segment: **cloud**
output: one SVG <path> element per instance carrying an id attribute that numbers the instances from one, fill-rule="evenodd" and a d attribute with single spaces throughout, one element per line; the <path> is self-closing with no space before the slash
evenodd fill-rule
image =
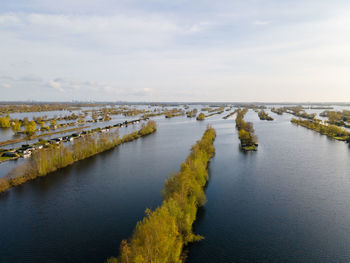
<path id="1" fill-rule="evenodd" d="M 271 24 L 271 21 L 256 20 L 251 24 L 259 26 L 265 26 Z"/>
<path id="2" fill-rule="evenodd" d="M 4 14 L 0 15 L 0 26 L 11 26 L 11 27 L 20 25 L 21 24 L 21 20 L 17 15 L 13 14 Z"/>
<path id="3" fill-rule="evenodd" d="M 0 79 L 3 80 L 11 81 L 16 80 L 12 77 L 8 76 L 0 76 Z"/>
<path id="4" fill-rule="evenodd" d="M 80 93 L 86 93 L 90 94 L 94 96 L 97 94 L 102 94 L 107 95 L 111 101 L 119 96 L 126 97 L 138 97 L 142 98 L 149 95 L 152 89 L 148 88 L 122 88 L 119 86 L 114 84 L 110 84 L 93 81 L 74 81 L 69 79 L 63 78 L 56 78 L 47 82 L 47 86 L 61 93 L 78 95 Z"/>
<path id="5" fill-rule="evenodd" d="M 4 89 L 11 89 L 11 85 L 10 84 L 2 83 L 4 84 L 0 84 L 0 87 Z"/>
<path id="6" fill-rule="evenodd" d="M 27 75 L 29 76 L 24 76 L 19 78 L 18 80 L 24 82 L 42 82 L 42 79 L 40 77 L 32 75 Z"/>
<path id="7" fill-rule="evenodd" d="M 339 1 L 328 3 L 313 0 L 307 1 L 281 2 L 274 0 L 246 2 L 225 0 L 217 3 L 203 1 L 200 5 L 195 1 L 152 1 L 146 4 L 141 1 L 121 1 L 101 0 L 105 5 L 89 0 L 81 7 L 82 0 L 72 1 L 65 0 L 59 4 L 48 4 L 41 0 L 30 6 L 23 0 L 18 0 L 23 4 L 22 8 L 12 8 L 10 3 L 1 8 L 4 13 L 0 13 L 0 40 L 1 44 L 0 83 L 7 83 L 14 88 L 5 91 L 4 98 L 14 98 L 21 95 L 26 98 L 49 100 L 69 99 L 132 100 L 257 100 L 261 98 L 275 100 L 298 99 L 304 96 L 305 100 L 315 100 L 338 96 L 340 100 L 350 100 L 350 80 L 348 76 L 350 55 L 350 26 L 349 5 Z M 327 90 L 333 90 L 333 95 Z"/>
<path id="8" fill-rule="evenodd" d="M 117 47 L 122 48 L 139 47 L 141 42 L 143 47 L 160 47 L 165 45 L 179 36 L 198 32 L 203 30 L 208 26 L 208 22 L 190 23 L 182 23 L 154 14 L 148 14 L 144 16 L 127 15 L 121 14 L 105 16 L 95 15 L 66 15 L 52 14 L 32 13 L 28 14 L 16 13 L 10 14 L 0 14 L 0 30 L 14 34 L 16 38 L 23 39 L 33 39 L 55 43 L 59 42 L 69 46 L 82 46 L 86 48 L 88 46 L 95 47 L 96 45 L 108 47 Z"/>

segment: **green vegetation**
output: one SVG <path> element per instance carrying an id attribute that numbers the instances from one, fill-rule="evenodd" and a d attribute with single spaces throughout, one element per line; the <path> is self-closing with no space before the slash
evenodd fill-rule
<path id="1" fill-rule="evenodd" d="M 8 114 L 6 117 L 0 117 L 0 128 L 9 128 L 11 126 L 10 122 L 10 118 Z"/>
<path id="2" fill-rule="evenodd" d="M 309 114 L 305 112 L 304 107 L 300 106 L 296 106 L 291 107 L 286 107 L 276 108 L 272 108 L 271 111 L 279 115 L 281 115 L 285 112 L 286 112 L 293 115 L 298 117 L 307 119 L 312 120 L 316 117 L 316 115 L 315 113 Z"/>
<path id="3" fill-rule="evenodd" d="M 81 127 L 64 130 L 58 131 L 57 132 L 45 133 L 38 135 L 32 135 L 31 138 L 32 139 L 48 136 L 54 135 L 57 134 L 65 133 L 74 131 L 89 127 L 90 126 L 83 126 L 85 127 Z M 25 141 L 28 139 L 26 138 L 19 138 L 17 139 L 13 139 L 5 141 L 0 142 L 0 146 L 3 146 L 12 144 L 20 142 Z"/>
<path id="4" fill-rule="evenodd" d="M 35 112 L 52 111 L 75 110 L 79 110 L 81 106 L 82 107 L 93 107 L 102 106 L 103 104 L 81 103 L 68 103 L 64 104 L 60 103 L 54 103 L 46 104 L 36 103 L 32 104 L 32 103 L 25 104 L 9 103 L 10 104 L 0 105 L 0 113 L 6 114 L 10 113 L 29 112 Z"/>
<path id="5" fill-rule="evenodd" d="M 142 115 L 142 118 L 147 118 L 159 116 L 166 114 L 164 112 L 160 112 L 156 111 L 158 112 L 145 113 L 147 114 Z"/>
<path id="6" fill-rule="evenodd" d="M 183 247 L 191 242 L 197 241 L 202 239 L 202 237 L 194 234 L 192 228 L 193 222 L 195 221 L 198 207 L 203 205 L 206 200 L 204 188 L 208 180 L 208 174 L 207 167 L 209 162 L 215 151 L 213 144 L 216 134 L 214 128 L 208 127 L 201 140 L 192 147 L 191 152 L 184 163 L 182 164 L 179 172 L 171 176 L 166 182 L 163 191 L 163 195 L 164 199 L 161 205 L 153 211 L 146 209 L 146 216 L 142 221 L 138 222 L 130 241 L 123 240 L 121 244 L 119 258 L 110 258 L 105 262 L 110 263 L 127 263 L 131 262 L 144 263 L 148 262 L 161 263 L 178 263 L 183 262 L 182 253 Z"/>
<path id="7" fill-rule="evenodd" d="M 97 136 L 88 135 L 75 140 L 73 146 L 69 147 L 62 144 L 58 147 L 53 145 L 50 147 L 35 151 L 30 159 L 22 164 L 16 167 L 0 181 L 0 192 L 7 190 L 11 187 L 19 185 L 25 182 L 47 174 L 70 165 L 74 163 L 115 147 L 123 143 L 128 142 L 155 132 L 157 128 L 155 121 L 150 121 L 145 125 L 144 123 L 140 130 L 124 136 L 120 140 L 118 132 L 102 133 Z"/>
<path id="8" fill-rule="evenodd" d="M 298 117 L 307 119 L 312 120 L 314 119 L 316 115 L 315 113 L 309 114 L 305 112 L 303 107 L 301 106 L 298 106 L 294 107 L 283 107 L 282 109 L 283 111 Z"/>
<path id="9" fill-rule="evenodd" d="M 209 118 L 209 117 L 219 114 L 221 114 L 225 111 L 224 110 L 220 108 L 220 110 L 213 112 L 205 116 L 205 118 Z"/>
<path id="10" fill-rule="evenodd" d="M 123 113 L 124 116 L 135 116 L 140 114 L 144 114 L 146 111 L 143 109 L 139 109 L 133 108 L 135 109 L 131 109 L 124 112 Z"/>
<path id="11" fill-rule="evenodd" d="M 343 127 L 350 128 L 350 112 L 349 110 L 337 111 L 330 111 L 328 110 L 321 113 L 320 112 L 320 116 L 329 118 L 328 119 L 327 123 Z"/>
<path id="12" fill-rule="evenodd" d="M 236 113 L 237 113 L 237 110 L 236 110 L 232 112 L 223 117 L 223 119 L 227 119 L 232 116 Z"/>
<path id="13" fill-rule="evenodd" d="M 209 113 L 215 112 L 219 112 L 224 111 L 225 107 L 224 105 L 223 105 L 219 107 L 217 106 L 213 106 L 202 108 L 201 111 L 207 111 Z"/>
<path id="14" fill-rule="evenodd" d="M 170 118 L 184 115 L 184 111 L 181 109 L 180 109 L 175 108 L 171 110 L 167 110 L 165 113 L 165 118 Z"/>
<path id="15" fill-rule="evenodd" d="M 191 111 L 192 110 L 190 110 L 186 112 L 187 116 L 187 117 L 191 118 L 196 117 L 198 111 L 196 108 Z"/>
<path id="16" fill-rule="evenodd" d="M 202 108 L 202 111 L 209 111 L 207 112 L 211 114 L 206 115 L 202 112 L 198 115 L 196 119 L 201 121 L 202 120 L 203 120 L 210 117 L 218 114 L 222 114 L 224 111 L 225 106 L 222 106 L 218 108 Z"/>
<path id="17" fill-rule="evenodd" d="M 244 117 L 247 112 L 248 112 L 248 108 L 244 108 L 246 109 L 238 109 L 237 111 L 236 124 L 236 128 L 238 129 L 239 133 L 239 138 L 241 142 L 240 145 L 241 149 L 245 151 L 256 151 L 258 146 L 257 141 L 252 123 L 244 121 Z"/>
<path id="18" fill-rule="evenodd" d="M 270 116 L 263 110 L 261 110 L 258 114 L 258 115 L 260 119 L 260 120 L 264 120 L 273 121 L 274 119 Z"/>
<path id="19" fill-rule="evenodd" d="M 350 142 L 350 132 L 349 132 L 344 129 L 334 125 L 326 125 L 322 124 L 320 120 L 316 120 L 312 121 L 293 118 L 291 121 L 293 123 L 315 131 L 332 138 L 338 140 Z"/>
<path id="20" fill-rule="evenodd" d="M 25 134 L 29 136 L 33 136 L 35 134 L 36 128 L 36 122 L 34 121 L 30 121 L 30 122 L 26 124 L 25 130 Z"/>
<path id="21" fill-rule="evenodd" d="M 197 117 L 196 119 L 200 121 L 204 120 L 206 117 L 204 114 L 205 113 L 200 113 Z"/>
<path id="22" fill-rule="evenodd" d="M 271 111 L 279 115 L 282 115 L 285 111 L 285 109 L 283 108 L 272 108 Z"/>
<path id="23" fill-rule="evenodd" d="M 14 134 L 17 134 L 21 129 L 21 123 L 17 120 L 13 121 L 11 124 L 11 128 Z"/>

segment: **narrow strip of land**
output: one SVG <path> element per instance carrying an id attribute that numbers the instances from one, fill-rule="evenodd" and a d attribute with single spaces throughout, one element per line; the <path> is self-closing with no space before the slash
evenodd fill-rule
<path id="1" fill-rule="evenodd" d="M 205 195 L 204 188 L 208 180 L 208 171 L 207 166 L 215 151 L 213 144 L 216 134 L 214 128 L 208 127 L 201 140 L 192 147 L 191 152 L 181 167 L 180 171 L 169 178 L 166 182 L 163 192 L 164 199 L 162 205 L 153 211 L 146 209 L 146 216 L 142 221 L 138 222 L 130 241 L 122 240 L 119 259 L 113 257 L 108 259 L 106 263 L 154 262 L 183 262 L 182 253 L 183 247 L 189 243 L 203 238 L 193 233 L 192 225 L 196 218 L 198 207 L 203 205 L 206 199 Z"/>
<path id="2" fill-rule="evenodd" d="M 65 133 L 80 130 L 90 127 L 91 126 L 84 126 L 82 127 L 78 127 L 70 129 L 57 131 L 56 132 L 46 133 L 38 135 L 32 136 L 29 138 L 30 140 L 42 137 L 49 136 L 57 134 Z M 0 146 L 4 146 L 14 144 L 20 142 L 26 141 L 29 139 L 27 138 L 19 138 L 17 139 L 13 139 L 1 142 L 0 141 Z"/>
<path id="3" fill-rule="evenodd" d="M 244 108 L 246 109 L 238 109 L 237 111 L 236 124 L 236 128 L 238 129 L 240 142 L 241 140 L 240 146 L 243 151 L 256 151 L 258 145 L 253 126 L 253 124 L 249 122 L 245 122 L 244 119 L 245 114 L 248 112 L 248 108 Z"/>
<path id="4" fill-rule="evenodd" d="M 119 145 L 148 135 L 156 131 L 157 127 L 155 121 L 150 121 L 145 125 L 144 123 L 140 130 L 125 135 L 120 139 L 118 131 L 114 132 L 102 133 L 98 136 L 93 136 L 93 134 L 89 134 L 74 141 L 74 144 L 70 146 L 60 145 L 52 145 L 48 148 L 44 148 L 34 152 L 33 156 L 25 162 L 20 165 L 15 167 L 11 172 L 4 177 L 0 179 L 0 192 L 6 191 L 12 187 L 19 185 L 23 183 L 41 176 L 44 176 L 59 169 L 70 165 L 76 162 L 90 157 L 113 148 Z"/>

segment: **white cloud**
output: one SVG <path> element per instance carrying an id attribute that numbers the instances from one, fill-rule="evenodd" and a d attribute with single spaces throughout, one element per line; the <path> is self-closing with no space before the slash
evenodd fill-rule
<path id="1" fill-rule="evenodd" d="M 271 24 L 271 21 L 256 20 L 254 22 L 253 20 L 253 25 L 262 26 L 268 25 Z"/>
<path id="2" fill-rule="evenodd" d="M 16 14 L 3 14 L 1 15 L 0 16 L 0 26 L 18 26 L 20 24 L 21 20 Z"/>
<path id="3" fill-rule="evenodd" d="M 225 4 L 204 3 L 205 11 L 194 4 L 187 10 L 152 10 L 148 8 L 141 11 L 95 13 L 93 9 L 88 12 L 52 12 L 10 13 L 0 14 L 0 39 L 1 47 L 0 80 L 15 88 L 6 90 L 5 95 L 16 97 L 10 90 L 22 90 L 23 97 L 38 96 L 42 99 L 88 98 L 106 100 L 243 100 L 270 100 L 300 99 L 303 95 L 306 100 L 317 100 L 337 96 L 342 100 L 350 100 L 350 80 L 348 76 L 350 55 L 350 21 L 347 9 L 335 4 L 329 5 L 317 5 L 317 9 L 310 3 L 297 3 L 292 9 L 283 4 L 271 5 L 250 4 L 225 1 Z M 161 3 L 166 7 L 170 3 Z M 331 86 L 334 95 L 329 92 Z"/>
<path id="4" fill-rule="evenodd" d="M 2 83 L 4 84 L 0 84 L 0 87 L 4 89 L 10 89 L 11 87 L 11 85 L 6 83 Z"/>

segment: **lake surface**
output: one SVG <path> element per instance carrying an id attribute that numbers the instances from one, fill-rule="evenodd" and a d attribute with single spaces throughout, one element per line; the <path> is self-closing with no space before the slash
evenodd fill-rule
<path id="1" fill-rule="evenodd" d="M 202 136 L 207 124 L 212 124 L 218 133 L 215 143 L 216 153 L 210 164 L 210 179 L 206 192 L 208 201 L 200 211 L 195 227 L 196 233 L 206 236 L 204 240 L 191 246 L 187 262 L 350 262 L 350 149 L 346 143 L 335 141 L 304 128 L 290 124 L 291 115 L 285 114 L 281 116 L 269 112 L 276 120 L 272 122 L 260 121 L 255 112 L 249 110 L 245 119 L 253 122 L 259 142 L 258 152 L 242 153 L 239 149 L 239 143 L 233 117 L 223 121 L 222 116 L 215 116 L 201 122 L 183 117 L 168 119 L 156 117 L 159 127 L 156 133 L 73 165 L 52 174 L 17 187 L 0 196 L 0 262 L 103 262 L 109 256 L 116 256 L 121 240 L 130 237 L 137 221 L 143 217 L 145 208 L 154 208 L 162 202 L 161 190 L 168 175 L 177 171 L 189 152 L 191 145 Z"/>

